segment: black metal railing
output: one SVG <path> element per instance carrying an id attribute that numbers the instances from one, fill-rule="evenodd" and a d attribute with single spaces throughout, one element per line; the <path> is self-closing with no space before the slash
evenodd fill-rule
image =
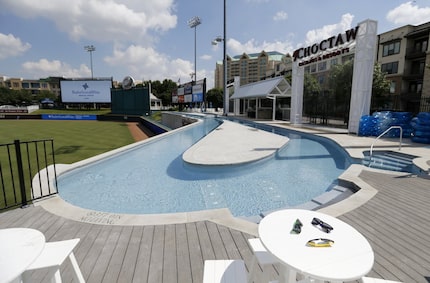
<path id="1" fill-rule="evenodd" d="M 39 140 L 23 142 L 16 140 L 12 143 L 6 144 L 0 144 L 0 210 L 6 209 L 19 206 L 23 207 L 35 200 L 57 193 L 57 180 L 53 139 L 49 140 Z"/>

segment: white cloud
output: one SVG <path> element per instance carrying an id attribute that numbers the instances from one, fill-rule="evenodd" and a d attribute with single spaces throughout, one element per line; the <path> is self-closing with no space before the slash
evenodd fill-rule
<path id="1" fill-rule="evenodd" d="M 206 61 L 208 60 L 212 60 L 212 56 L 207 54 L 200 56 L 199 58 Z"/>
<path id="2" fill-rule="evenodd" d="M 291 52 L 293 50 L 293 46 L 289 40 L 268 42 L 264 41 L 260 43 L 254 39 L 250 39 L 248 42 L 242 43 L 234 39 L 230 39 L 227 41 L 228 53 L 231 56 L 239 55 L 244 53 L 257 53 L 263 51 L 277 51 L 283 53 Z"/>
<path id="3" fill-rule="evenodd" d="M 288 16 L 288 14 L 284 11 L 278 11 L 273 18 L 273 20 L 278 21 L 287 20 Z"/>
<path id="4" fill-rule="evenodd" d="M 86 65 L 82 64 L 79 69 L 74 69 L 69 65 L 58 60 L 54 60 L 50 61 L 44 58 L 38 61 L 34 62 L 29 61 L 22 64 L 23 69 L 29 74 L 33 74 L 35 78 L 38 78 L 52 76 L 75 77 L 90 77 L 91 71 Z"/>
<path id="5" fill-rule="evenodd" d="M 399 25 L 408 25 L 406 24 L 416 25 L 424 23 L 430 20 L 430 7 L 419 8 L 418 5 L 414 5 L 412 2 L 406 2 L 395 8 L 387 13 L 386 18 L 389 21 Z"/>
<path id="6" fill-rule="evenodd" d="M 41 0 L 2 0 L 3 9 L 7 9 L 18 16 L 28 18 L 46 18 L 55 23 L 58 29 L 69 34 L 70 38 L 77 41 L 81 39 L 89 39 L 97 41 L 109 41 L 121 39 L 137 41 L 146 41 L 151 40 L 148 32 L 155 31 L 165 31 L 175 27 L 177 23 L 177 16 L 173 14 L 174 5 L 172 0 L 166 0 L 152 1 L 150 5 L 144 5 L 140 2 L 135 0 L 127 0 L 123 1 L 117 0 L 88 0 L 50 1 L 49 5 Z"/>
<path id="7" fill-rule="evenodd" d="M 245 53 L 257 53 L 263 51 L 277 51 L 283 53 L 291 53 L 298 47 L 293 45 L 292 41 L 288 39 L 282 40 L 275 40 L 271 42 L 263 41 L 264 42 L 259 42 L 253 38 L 244 43 L 242 43 L 234 38 L 230 38 L 227 42 L 227 53 L 231 56 L 239 55 Z M 333 34 L 342 33 L 351 28 L 351 26 L 354 16 L 348 13 L 348 14 L 343 14 L 339 23 L 324 26 L 321 28 L 309 31 L 306 35 L 305 44 L 308 45 L 320 41 L 333 35 Z"/>
<path id="8" fill-rule="evenodd" d="M 341 21 L 338 23 L 324 26 L 321 28 L 313 30 L 307 32 L 305 41 L 305 45 L 310 45 L 314 43 L 330 37 L 339 33 L 343 33 L 347 30 L 351 28 L 351 26 L 354 16 L 348 13 L 343 15 L 342 14 Z"/>
<path id="9" fill-rule="evenodd" d="M 0 60 L 3 59 L 11 57 L 15 57 L 20 55 L 24 53 L 31 48 L 31 44 L 27 43 L 23 43 L 20 38 L 18 38 L 11 34 L 8 34 L 8 35 L 0 33 Z"/>
<path id="10" fill-rule="evenodd" d="M 161 78 L 170 78 L 175 82 L 179 78 L 184 82 L 189 77 L 189 73 L 193 72 L 193 66 L 191 62 L 180 59 L 171 59 L 167 55 L 158 53 L 157 51 L 152 48 L 136 45 L 132 45 L 126 48 L 119 46 L 114 47 L 113 55 L 104 58 L 105 62 L 112 66 L 124 69 L 130 73 L 125 75 L 130 75 L 136 78 L 145 78 L 145 80 L 157 80 Z"/>

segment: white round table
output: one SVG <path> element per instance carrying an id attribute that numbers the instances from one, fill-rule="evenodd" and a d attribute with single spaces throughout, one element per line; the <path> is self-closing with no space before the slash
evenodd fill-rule
<path id="1" fill-rule="evenodd" d="M 26 228 L 11 228 L 7 229 L 0 229 L 0 283 L 15 281 L 19 282 L 21 275 L 26 269 L 41 253 L 45 244 L 45 236 L 40 231 Z"/>
<path id="2" fill-rule="evenodd" d="M 283 269 L 280 282 L 295 282 L 295 274 L 299 273 L 314 279 L 324 281 L 339 282 L 356 280 L 367 274 L 372 268 L 374 261 L 374 254 L 372 248 L 366 238 L 355 229 L 346 223 L 338 219 L 331 216 L 313 211 L 296 209 L 287 209 L 272 213 L 267 216 L 260 222 L 258 230 L 260 239 L 267 250 L 275 256 L 282 264 Z M 308 241 L 313 239 L 325 238 L 335 241 L 331 247 L 311 247 L 307 245 Z M 314 217 L 316 217 L 332 226 L 333 230 L 328 234 L 310 223 Z M 303 223 L 300 234 L 292 234 L 291 231 L 297 218 Z"/>

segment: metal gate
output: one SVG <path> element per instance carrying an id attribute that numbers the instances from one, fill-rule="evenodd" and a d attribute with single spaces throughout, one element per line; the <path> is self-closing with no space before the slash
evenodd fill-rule
<path id="1" fill-rule="evenodd" d="M 23 207 L 35 200 L 57 193 L 57 179 L 55 163 L 54 146 L 53 139 L 48 140 L 38 140 L 23 142 L 16 140 L 12 143 L 8 144 L 0 144 L 0 210 L 19 206 Z"/>

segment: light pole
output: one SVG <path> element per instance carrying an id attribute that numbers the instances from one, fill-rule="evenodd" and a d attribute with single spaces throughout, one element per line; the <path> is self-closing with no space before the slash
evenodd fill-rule
<path id="1" fill-rule="evenodd" d="M 194 80 L 197 81 L 197 75 L 196 77 L 197 72 L 196 59 L 196 30 L 197 26 L 201 24 L 201 20 L 197 15 L 189 20 L 188 21 L 188 25 L 190 28 L 194 28 Z"/>
<path id="2" fill-rule="evenodd" d="M 95 46 L 91 45 L 87 45 L 89 46 L 84 46 L 84 49 L 88 52 L 90 53 L 90 57 L 91 71 L 91 77 L 93 80 L 93 67 L 92 56 L 92 52 L 96 50 Z"/>
<path id="3" fill-rule="evenodd" d="M 226 116 L 228 115 L 229 105 L 229 96 L 227 86 L 227 65 L 226 44 L 226 40 L 227 36 L 226 29 L 226 0 L 224 0 L 224 6 L 223 33 L 223 38 L 219 37 L 219 36 L 212 41 L 212 45 L 216 45 L 222 41 L 223 41 L 223 88 L 224 96 L 223 115 Z"/>

